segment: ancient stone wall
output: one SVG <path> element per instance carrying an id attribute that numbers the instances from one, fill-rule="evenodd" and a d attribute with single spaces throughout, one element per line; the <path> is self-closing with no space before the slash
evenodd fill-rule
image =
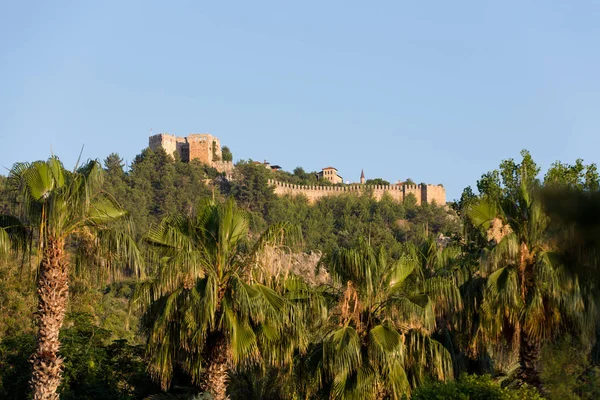
<path id="1" fill-rule="evenodd" d="M 231 179 L 233 172 L 233 170 L 234 166 L 232 161 L 213 161 L 212 166 L 220 172 L 225 173 L 226 177 L 229 179 Z"/>
<path id="2" fill-rule="evenodd" d="M 219 140 L 215 137 L 209 134 L 191 134 L 185 138 L 189 147 L 189 156 L 188 160 L 197 159 L 206 164 L 211 165 L 213 161 L 220 161 L 222 156 L 220 144 Z"/>
<path id="3" fill-rule="evenodd" d="M 274 191 L 276 195 L 284 195 L 288 194 L 293 196 L 300 195 L 305 195 L 311 204 L 322 197 L 350 193 L 358 194 L 370 191 L 376 200 L 381 200 L 385 193 L 390 196 L 395 200 L 399 202 L 404 201 L 407 196 L 411 194 L 415 197 L 418 206 L 423 203 L 429 203 L 435 200 L 438 205 L 445 205 L 445 190 L 442 186 L 430 185 L 360 185 L 360 184 L 340 186 L 326 186 L 296 185 L 272 180 L 268 180 L 269 185 L 274 186 Z"/>
<path id="4" fill-rule="evenodd" d="M 166 134 L 159 134 L 149 137 L 149 146 L 154 152 L 159 148 L 163 148 L 168 155 L 174 156 L 176 152 L 181 155 L 181 149 L 185 142 L 185 138 L 178 137 L 174 135 Z"/>
<path id="5" fill-rule="evenodd" d="M 400 202 L 403 201 L 403 195 L 402 186 L 398 185 L 352 185 L 359 188 L 358 190 L 366 191 L 368 190 L 372 191 L 372 194 L 375 199 L 379 201 L 386 194 L 390 196 L 393 199 Z"/>
<path id="6" fill-rule="evenodd" d="M 191 134 L 186 137 L 178 137 L 174 135 L 166 134 L 159 134 L 149 137 L 149 146 L 153 151 L 159 148 L 163 148 L 167 154 L 174 156 L 178 153 L 182 161 L 186 162 L 195 159 L 215 168 L 221 172 L 224 172 L 230 176 L 233 169 L 233 162 L 226 162 L 222 161 L 222 152 L 219 139 L 209 134 Z"/>
<path id="7" fill-rule="evenodd" d="M 407 196 L 411 195 L 414 196 L 417 205 L 421 205 L 423 202 L 423 196 L 422 189 L 421 185 L 403 185 L 403 200 L 407 198 Z"/>
<path id="8" fill-rule="evenodd" d="M 445 188 L 441 185 L 426 185 L 425 190 L 426 188 L 426 202 L 430 204 L 434 202 L 438 205 L 446 205 L 446 195 Z"/>

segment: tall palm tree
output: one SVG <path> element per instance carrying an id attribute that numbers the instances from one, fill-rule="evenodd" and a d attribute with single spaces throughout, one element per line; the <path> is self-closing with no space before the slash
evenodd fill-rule
<path id="1" fill-rule="evenodd" d="M 163 389 L 167 389 L 173 376 L 174 367 L 179 366 L 206 392 L 211 393 L 215 399 L 226 399 L 229 369 L 239 367 L 251 367 L 263 363 L 273 365 L 290 365 L 295 348 L 303 349 L 307 345 L 301 333 L 303 328 L 297 309 L 286 299 L 281 291 L 274 290 L 256 256 L 266 244 L 278 245 L 299 236 L 299 230 L 284 224 L 270 227 L 251 248 L 248 242 L 249 217 L 230 200 L 225 204 L 218 204 L 213 200 L 206 200 L 199 204 L 195 215 L 166 217 L 158 226 L 151 228 L 144 240 L 151 246 L 159 262 L 154 275 L 137 288 L 134 301 L 144 312 L 142 324 L 147 335 L 147 349 L 150 360 L 150 373 L 160 382 Z"/>
<path id="2" fill-rule="evenodd" d="M 98 161 L 90 161 L 73 172 L 67 171 L 57 157 L 53 156 L 46 161 L 38 161 L 31 163 L 16 163 L 9 173 L 9 182 L 22 201 L 20 219 L 5 216 L 1 218 L 3 228 L 0 229 L 0 246 L 6 249 L 9 239 L 24 239 L 25 227 L 37 237 L 41 259 L 39 265 L 37 287 L 38 300 L 37 315 L 38 327 L 36 352 L 32 355 L 33 372 L 30 382 L 35 400 L 58 399 L 57 391 L 62 379 L 63 358 L 58 354 L 60 346 L 59 333 L 63 323 L 69 296 L 70 259 L 66 246 L 73 237 L 84 237 L 94 244 L 100 255 L 107 256 L 111 253 L 125 255 L 130 266 L 139 266 L 140 260 L 135 243 L 126 232 L 114 230 L 113 222 L 124 218 L 126 214 L 109 195 L 101 191 L 103 171 Z M 118 264 L 107 257 L 105 263 L 113 267 Z"/>
<path id="3" fill-rule="evenodd" d="M 329 323 L 330 328 L 315 347 L 312 356 L 318 366 L 322 381 L 329 384 L 330 399 L 365 399 L 400 398 L 425 379 L 427 373 L 438 379 L 452 379 L 452 362 L 446 349 L 431 337 L 436 327 L 435 317 L 446 310 L 460 307 L 460 295 L 452 280 L 437 278 L 424 279 L 418 258 L 407 252 L 398 260 L 391 260 L 383 249 L 376 250 L 363 242 L 358 248 L 344 249 L 333 252 L 325 261 L 339 291 L 337 304 L 331 311 Z"/>
<path id="4" fill-rule="evenodd" d="M 481 317 L 475 338 L 498 354 L 502 352 L 501 347 L 508 346 L 518 359 L 519 366 L 517 376 L 523 381 L 541 389 L 538 362 L 543 341 L 555 335 L 560 327 L 569 326 L 572 330 L 586 325 L 586 304 L 577 278 L 567 271 L 552 251 L 557 247 L 548 234 L 549 219 L 545 213 L 535 182 L 522 177 L 520 187 L 513 194 L 494 200 L 486 197 L 470 205 L 467 214 L 475 226 L 483 228 L 490 240 L 490 248 L 484 250 L 481 259 L 480 273 L 486 280 L 480 312 Z"/>

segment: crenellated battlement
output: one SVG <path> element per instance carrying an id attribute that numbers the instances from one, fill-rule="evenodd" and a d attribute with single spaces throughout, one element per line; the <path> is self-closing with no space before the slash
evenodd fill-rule
<path id="1" fill-rule="evenodd" d="M 446 199 L 445 189 L 440 185 L 370 185 L 356 184 L 340 186 L 329 186 L 299 185 L 287 183 L 269 179 L 268 181 L 269 185 L 274 186 L 274 192 L 278 195 L 303 195 L 307 197 L 309 202 L 313 203 L 320 198 L 327 196 L 353 193 L 358 194 L 366 192 L 370 192 L 379 201 L 386 193 L 398 202 L 403 202 L 408 195 L 412 194 L 415 198 L 418 205 L 428 203 L 434 202 L 439 205 L 446 205 Z"/>

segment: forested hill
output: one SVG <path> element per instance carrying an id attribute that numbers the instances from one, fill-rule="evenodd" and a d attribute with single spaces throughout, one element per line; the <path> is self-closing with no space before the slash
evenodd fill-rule
<path id="1" fill-rule="evenodd" d="M 237 163 L 231 180 L 199 162 L 185 163 L 146 148 L 125 171 L 122 158 L 113 153 L 100 163 L 91 161 L 76 171 L 65 171 L 57 158 L 15 165 L 8 177 L 0 176 L 0 399 L 31 399 L 30 377 L 53 375 L 62 399 L 301 399 L 541 399 L 590 399 L 600 397 L 600 242 L 597 234 L 600 223 L 599 177 L 595 165 L 555 163 L 543 176 L 529 153 L 523 150 L 521 160 L 508 159 L 476 181 L 477 194 L 468 186 L 455 205 L 417 205 L 410 196 L 402 204 L 384 196 L 379 202 L 367 195 L 347 194 L 321 198 L 311 205 L 305 197 L 276 196 L 267 179 L 312 185 L 316 175 L 297 167 L 293 173 L 273 171 L 249 161 Z M 37 324 L 46 314 L 57 315 L 66 310 L 66 318 L 53 328 L 60 330 L 59 357 L 46 358 L 61 368 L 37 368 L 40 356 Z M 47 272 L 53 266 L 65 267 L 62 290 L 68 294 L 64 308 L 46 304 L 36 316 L 37 303 L 56 283 Z"/>
<path id="2" fill-rule="evenodd" d="M 152 224 L 157 224 L 163 217 L 177 213 L 190 213 L 201 198 L 215 196 L 220 199 L 232 196 L 240 206 L 251 214 L 251 230 L 259 234 L 269 225 L 285 221 L 302 226 L 305 250 L 328 252 L 336 248 L 356 245 L 361 237 L 370 239 L 374 245 L 384 245 L 391 250 L 398 248 L 399 242 L 419 241 L 428 236 L 437 237 L 441 234 L 448 236 L 457 235 L 460 226 L 455 212 L 440 207 L 430 206 L 418 207 L 412 200 L 401 204 L 387 197 L 378 202 L 367 196 L 351 195 L 321 199 L 312 207 L 304 197 L 277 197 L 267 183 L 268 178 L 304 184 L 313 182 L 315 173 L 306 173 L 298 167 L 293 174 L 282 171 L 272 171 L 251 162 L 239 162 L 235 167 L 233 180 L 227 181 L 215 170 L 193 161 L 189 163 L 175 161 L 161 150 L 155 152 L 147 148 L 134 159 L 127 174 L 123 171 L 123 162 L 115 153 L 103 160 L 106 171 L 106 190 L 114 195 L 118 202 L 130 211 L 138 237 L 144 234 Z"/>

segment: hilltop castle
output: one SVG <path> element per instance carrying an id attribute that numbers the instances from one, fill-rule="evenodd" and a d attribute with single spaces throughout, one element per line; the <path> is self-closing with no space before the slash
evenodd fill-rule
<path id="1" fill-rule="evenodd" d="M 187 162 L 193 160 L 197 160 L 229 175 L 233 169 L 233 165 L 232 161 L 223 161 L 221 147 L 219 139 L 209 134 L 191 134 L 186 137 L 180 137 L 165 133 L 161 133 L 149 137 L 149 147 L 155 151 L 160 147 L 168 154 L 174 157 L 177 153 L 182 161 Z"/>
<path id="2" fill-rule="evenodd" d="M 386 194 L 398 202 L 402 202 L 409 196 L 414 196 L 417 205 L 434 203 L 440 206 L 446 205 L 446 195 L 445 188 L 441 185 L 430 185 L 426 184 L 414 185 L 403 184 L 389 185 L 376 185 L 354 184 L 339 186 L 329 186 L 297 185 L 285 183 L 274 180 L 269 180 L 269 184 L 273 186 L 275 194 L 280 195 L 305 195 L 311 204 L 323 197 L 352 193 L 357 194 L 371 190 L 373 198 L 380 200 Z"/>
<path id="3" fill-rule="evenodd" d="M 365 185 L 364 171 L 361 171 L 360 184 L 353 184 L 337 186 L 294 185 L 273 180 L 268 181 L 270 185 L 274 186 L 274 192 L 278 195 L 305 195 L 311 204 L 322 197 L 347 193 L 359 193 L 367 191 L 371 191 L 374 197 L 379 200 L 386 194 L 395 200 L 401 202 L 412 195 L 418 205 L 434 202 L 438 205 L 446 205 L 446 194 L 443 186 L 423 184 L 419 185 L 410 185 L 401 183 L 393 185 Z M 223 161 L 221 147 L 219 139 L 209 134 L 191 134 L 186 137 L 178 137 L 170 134 L 162 133 L 149 137 L 149 145 L 152 150 L 162 148 L 165 152 L 174 157 L 177 153 L 182 161 L 188 162 L 192 160 L 198 160 L 214 168 L 230 177 L 234 166 L 231 161 Z M 319 178 L 335 184 L 342 184 L 343 180 L 334 167 L 327 167 L 318 173 Z M 272 166 L 266 162 L 257 164 L 264 165 L 269 169 L 278 170 L 280 166 Z"/>

